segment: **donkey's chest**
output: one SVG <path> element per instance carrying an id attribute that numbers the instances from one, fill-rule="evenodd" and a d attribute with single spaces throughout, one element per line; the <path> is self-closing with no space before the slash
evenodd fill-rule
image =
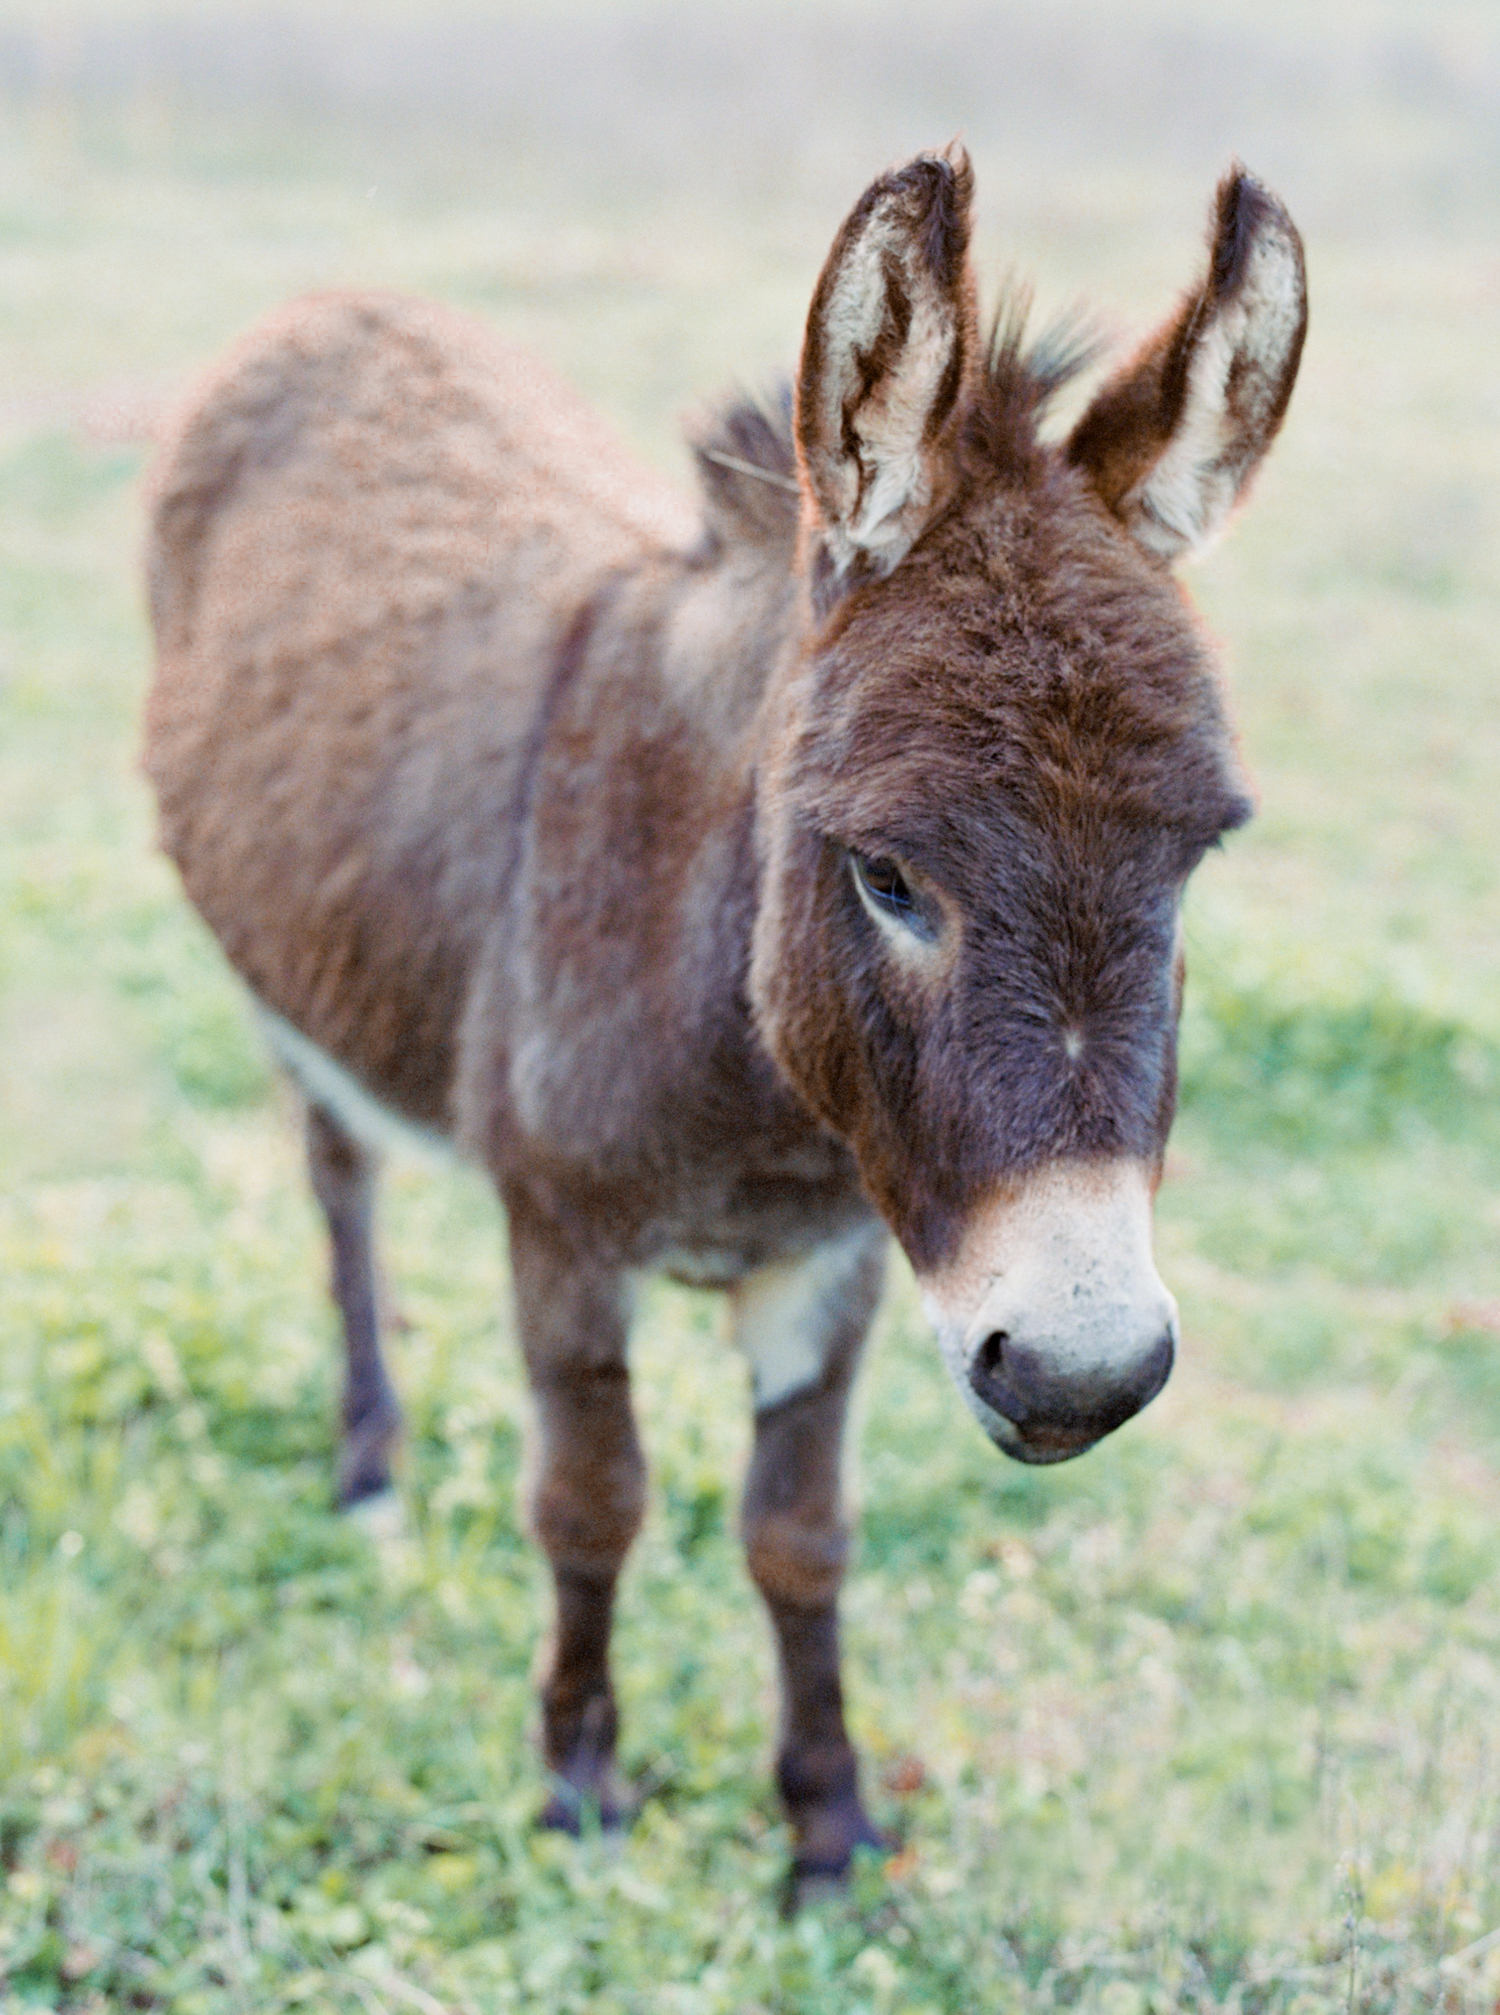
<path id="1" fill-rule="evenodd" d="M 607 1047 L 608 1068 L 601 1068 L 597 1054 L 574 1048 L 564 1063 L 552 1045 L 541 1068 L 523 1054 L 513 1075 L 501 1187 L 525 1189 L 547 1214 L 588 1228 L 592 1245 L 628 1267 L 666 1271 L 692 1285 L 726 1287 L 755 1269 L 801 1253 L 870 1216 L 848 1148 L 820 1127 L 750 1043 L 708 1046 L 644 1041 Z"/>
<path id="2" fill-rule="evenodd" d="M 603 985 L 592 971 L 569 987 L 516 988 L 503 1079 L 504 1121 L 485 1132 L 503 1144 L 502 1187 L 526 1189 L 547 1214 L 587 1227 L 595 1249 L 608 1248 L 623 1265 L 665 1270 L 692 1284 L 725 1286 L 759 1267 L 801 1252 L 869 1216 L 849 1149 L 824 1130 L 780 1078 L 728 984 L 716 999 L 681 1002 L 673 1015 L 647 987 Z"/>
<path id="3" fill-rule="evenodd" d="M 718 1173 L 718 1180 L 701 1181 L 696 1190 L 665 1198 L 638 1243 L 637 1261 L 691 1286 L 724 1288 L 765 1267 L 797 1258 L 873 1217 L 840 1150 L 835 1148 L 821 1167 L 815 1154 L 789 1158 L 779 1167 Z"/>

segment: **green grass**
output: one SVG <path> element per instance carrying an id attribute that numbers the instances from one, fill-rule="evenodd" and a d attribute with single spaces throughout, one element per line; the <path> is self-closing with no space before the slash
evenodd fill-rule
<path id="1" fill-rule="evenodd" d="M 668 2015 L 945 2015 L 1066 2008 L 1112 2015 L 1493 2009 L 1500 1947 L 1462 1953 L 1500 1924 L 1500 860 L 1495 209 L 1483 82 L 1496 61 L 1487 15 L 1456 3 L 1413 23 L 1371 3 L 1347 21 L 1348 90 L 1323 27 L 1268 8 L 1238 98 L 1207 60 L 1180 85 L 1228 107 L 1163 146 L 1104 105 L 1054 146 L 1047 123 L 1092 73 L 1036 73 L 993 108 L 962 99 L 962 9 L 935 13 L 917 77 L 892 13 L 853 79 L 784 80 L 827 106 L 801 154 L 768 164 L 756 137 L 782 83 L 704 78 L 701 142 L 632 163 L 625 112 L 597 141 L 362 117 L 298 118 L 254 99 L 20 95 L 0 139 L 0 1201 L 0 2009 L 668 2011 Z M 1182 1112 L 1159 1212 L 1160 1262 L 1184 1309 L 1183 1362 L 1160 1402 L 1081 1463 L 1039 1472 L 1003 1464 L 965 1417 L 898 1279 L 865 1378 L 855 1471 L 864 1525 L 846 1604 L 851 1715 L 897 1855 L 862 1867 L 848 1902 L 780 1921 L 787 1840 L 768 1779 L 775 1704 L 766 1634 L 733 1537 L 747 1395 L 714 1299 L 661 1289 L 647 1299 L 636 1352 L 653 1496 L 619 1618 L 625 1764 L 648 1795 L 624 1847 L 542 1837 L 531 1674 L 548 1607 L 544 1574 L 518 1514 L 527 1409 L 508 1324 L 500 1215 L 475 1174 L 398 1154 L 383 1212 L 407 1412 L 406 1535 L 378 1543 L 331 1511 L 335 1337 L 292 1113 L 256 1048 L 236 989 L 158 857 L 134 752 L 147 655 L 137 573 L 140 448 L 99 439 L 98 418 L 174 384 L 258 309 L 304 285 L 362 278 L 443 292 L 550 352 L 654 459 L 681 470 L 674 415 L 697 396 L 786 360 L 823 245 L 870 168 L 963 122 L 978 154 L 987 264 L 1035 263 L 1046 303 L 1088 286 L 1139 322 L 1183 281 L 1212 175 L 1233 147 L 1274 175 L 1309 223 L 1314 330 L 1293 416 L 1254 506 L 1193 587 L 1222 635 L 1262 817 L 1202 871 L 1190 902 Z M 1068 18 L 1147 49 L 1229 29 L 1205 4 L 1101 5 Z M 617 82 L 650 124 L 657 42 Z M 1326 95 L 1276 96 L 1299 70 Z"/>

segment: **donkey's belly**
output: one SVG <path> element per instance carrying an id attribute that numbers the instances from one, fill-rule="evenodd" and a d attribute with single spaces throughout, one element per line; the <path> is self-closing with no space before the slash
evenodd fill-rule
<path id="1" fill-rule="evenodd" d="M 427 1115 L 401 1110 L 396 1104 L 375 1094 L 339 1060 L 288 1021 L 252 996 L 266 1046 L 308 1102 L 329 1112 L 359 1141 L 378 1149 L 392 1134 L 419 1141 L 429 1147 L 446 1149 L 452 1145 L 446 1128 Z"/>

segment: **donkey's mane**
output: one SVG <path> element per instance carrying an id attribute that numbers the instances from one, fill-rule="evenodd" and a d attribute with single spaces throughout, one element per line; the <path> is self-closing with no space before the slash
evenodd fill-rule
<path id="1" fill-rule="evenodd" d="M 1095 323 L 1083 310 L 1073 309 L 1051 318 L 1034 337 L 1027 332 L 1032 313 L 1032 293 L 1028 284 L 1012 281 L 1004 286 L 992 320 L 977 392 L 965 422 L 964 446 L 972 460 L 986 467 L 1025 466 L 1037 448 L 1040 426 L 1057 394 L 1098 360 L 1106 347 Z"/>
<path id="2" fill-rule="evenodd" d="M 795 546 L 799 515 L 793 424 L 792 381 L 782 378 L 762 398 L 739 391 L 713 413 L 691 439 L 711 531 L 720 538 L 747 541 L 791 554 Z"/>
<path id="3" fill-rule="evenodd" d="M 1093 322 L 1077 310 L 1053 318 L 1034 336 L 1027 335 L 1032 306 L 1030 287 L 1012 282 L 1004 288 L 993 319 L 964 433 L 964 446 L 974 462 L 990 468 L 1024 466 L 1036 449 L 1040 426 L 1055 395 L 1098 360 L 1104 346 Z M 711 529 L 718 539 L 744 541 L 791 554 L 799 519 L 791 380 L 783 378 L 761 397 L 736 391 L 689 436 Z"/>

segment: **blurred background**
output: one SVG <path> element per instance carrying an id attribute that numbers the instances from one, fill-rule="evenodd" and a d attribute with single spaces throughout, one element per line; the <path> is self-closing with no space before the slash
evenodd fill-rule
<path id="1" fill-rule="evenodd" d="M 0 2006 L 718 2009 L 1494 2008 L 1500 1985 L 1500 1238 L 1500 27 L 1492 0 L 1232 5 L 1213 0 L 645 5 L 626 0 L 275 7 L 0 2 Z M 789 369 L 816 271 L 840 218 L 879 169 L 958 134 L 975 156 L 984 283 L 1031 276 L 1041 314 L 1087 301 L 1121 344 L 1152 327 L 1198 270 L 1212 185 L 1236 155 L 1285 198 L 1308 242 L 1312 331 L 1287 426 L 1240 524 L 1187 581 L 1226 657 L 1260 818 L 1199 872 L 1191 895 L 1183 1109 L 1161 1202 L 1161 1268 L 1184 1306 L 1183 1363 L 1162 1401 L 1084 1462 L 1044 1473 L 1002 1467 L 958 1409 L 901 1279 L 869 1368 L 858 1472 L 865 1531 L 848 1601 L 852 1709 L 881 1813 L 907 1844 L 826 1918 L 786 1929 L 774 1917 L 783 1839 L 769 1786 L 770 1658 L 733 1536 L 746 1395 L 712 1299 L 662 1289 L 647 1305 L 638 1352 L 655 1496 L 621 1614 L 626 1760 L 650 1796 L 618 1859 L 529 1834 L 540 1796 L 528 1672 L 547 1602 L 515 1508 L 525 1410 L 506 1327 L 500 1223 L 475 1177 L 396 1155 L 387 1216 L 409 1441 L 406 1537 L 379 1548 L 330 1514 L 333 1331 L 290 1109 L 265 1070 L 233 986 L 158 858 L 135 752 L 148 653 L 138 573 L 140 472 L 169 403 L 231 335 L 299 289 L 372 282 L 443 296 L 551 357 L 651 461 L 689 482 L 679 421 L 709 396 Z"/>

